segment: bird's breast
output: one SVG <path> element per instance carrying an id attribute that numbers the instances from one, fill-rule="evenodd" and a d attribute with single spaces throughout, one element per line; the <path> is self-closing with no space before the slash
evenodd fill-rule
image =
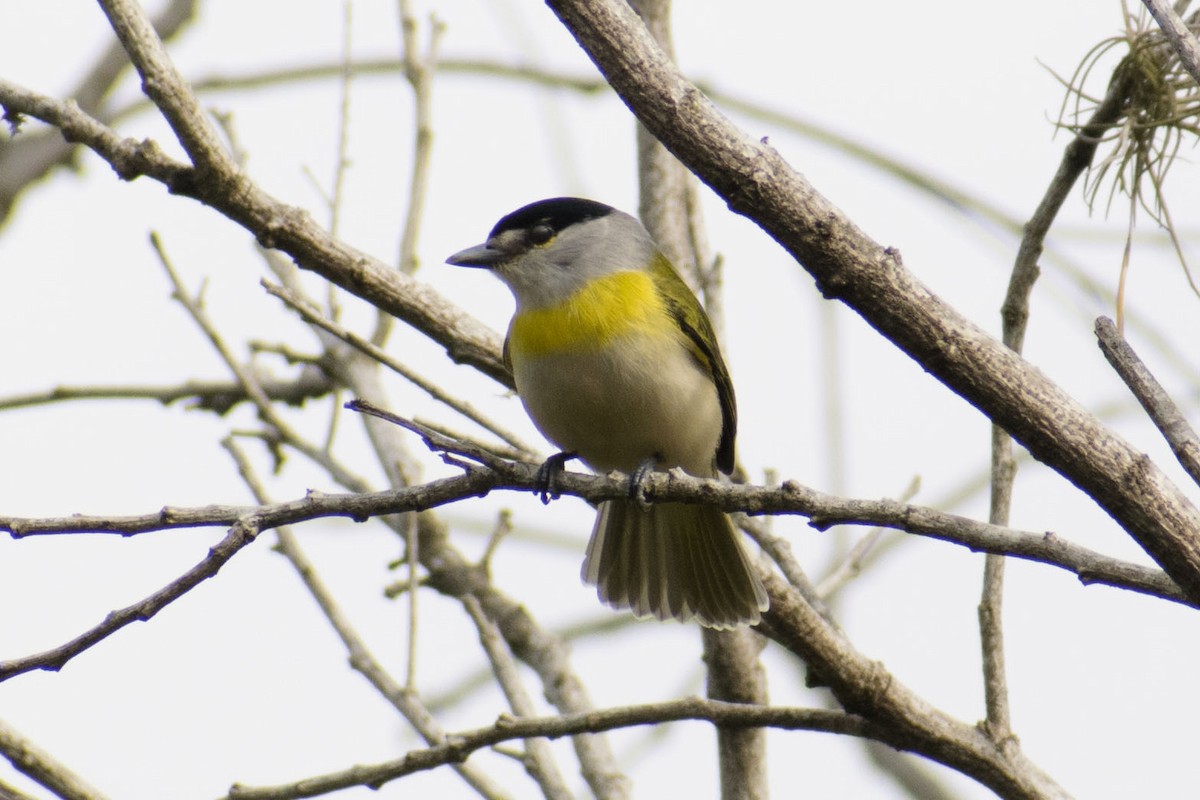
<path id="1" fill-rule="evenodd" d="M 648 459 L 655 458 L 663 469 L 678 466 L 697 476 L 713 476 L 713 463 L 722 428 L 722 414 L 714 382 L 677 338 L 632 332 L 610 339 L 605 346 L 577 352 L 555 352 L 533 355 L 514 349 L 510 354 L 518 393 L 529 414 L 541 432 L 562 450 L 577 453 L 590 467 L 601 472 L 617 469 L 629 472 Z"/>
<path id="2" fill-rule="evenodd" d="M 555 354 L 594 352 L 605 348 L 617 338 L 638 334 L 647 336 L 678 337 L 678 330 L 648 272 L 631 270 L 618 272 L 595 279 L 559 303 L 530 309 L 519 309 L 510 326 L 508 345 L 510 352 L 525 357 L 537 357 Z"/>

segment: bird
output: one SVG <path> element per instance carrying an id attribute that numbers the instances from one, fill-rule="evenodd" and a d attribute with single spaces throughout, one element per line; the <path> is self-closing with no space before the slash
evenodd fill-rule
<path id="1" fill-rule="evenodd" d="M 520 399 L 536 428 L 560 451 L 539 470 L 543 493 L 569 458 L 578 458 L 598 474 L 619 470 L 631 476 L 630 497 L 600 502 L 581 572 L 582 581 L 595 586 L 600 600 L 614 609 L 628 609 L 638 619 L 697 621 L 703 626 L 725 630 L 758 623 L 769 606 L 768 595 L 728 515 L 712 504 L 648 503 L 637 495 L 638 485 L 651 470 L 677 468 L 703 479 L 733 470 L 737 417 L 733 387 L 711 323 L 701 304 L 637 218 L 595 200 L 560 196 L 530 203 L 500 218 L 484 243 L 458 251 L 446 259 L 449 265 L 487 269 L 510 289 L 516 304 L 502 351 Z"/>

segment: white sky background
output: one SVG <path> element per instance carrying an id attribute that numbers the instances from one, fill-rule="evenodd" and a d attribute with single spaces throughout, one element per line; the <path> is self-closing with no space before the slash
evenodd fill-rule
<path id="1" fill-rule="evenodd" d="M 60 674 L 26 674 L 0 684 L 0 716 L 101 789 L 120 800 L 214 798 L 234 782 L 275 783 L 393 757 L 417 744 L 405 725 L 346 664 L 345 655 L 267 534 L 220 573 L 146 624 L 134 624 L 71 662 Z M 675 44 L 685 72 L 725 91 L 828 126 L 1027 218 L 1042 195 L 1068 138 L 1051 136 L 1063 89 L 1037 60 L 1068 76 L 1087 49 L 1122 26 L 1118 3 L 1019 0 L 964 16 L 962 2 L 730 3 L 697 0 L 675 8 Z M 0 236 L 0 396 L 43 390 L 59 384 L 169 384 L 227 373 L 177 303 L 146 239 L 153 228 L 193 289 L 205 280 L 207 308 L 232 344 L 257 339 L 314 347 L 302 324 L 257 287 L 263 269 L 246 234 L 214 213 L 145 179 L 123 184 L 99 159 L 84 154 L 80 175 L 60 171 L 25 195 Z M 1014 726 L 1029 757 L 1079 797 L 1173 796 L 1194 785 L 1196 614 L 1180 606 L 1100 587 L 1084 588 L 1067 572 L 1013 561 L 1005 607 Z M 507 292 L 485 273 L 444 267 L 445 255 L 482 240 L 498 216 L 539 197 L 576 193 L 637 210 L 632 118 L 614 96 L 580 97 L 477 76 L 443 75 L 435 81 L 436 144 L 418 276 L 500 331 L 512 308 Z M 163 506 L 250 502 L 218 440 L 231 429 L 255 427 L 244 407 L 223 419 L 147 402 L 87 402 L 0 413 L 0 513 L 145 513 Z M 768 238 L 706 191 L 709 238 L 727 265 L 727 352 L 742 412 L 738 454 L 754 475 L 768 469 L 819 489 L 831 489 L 821 370 L 822 304 L 809 276 Z M 858 497 L 896 496 L 919 474 L 918 502 L 935 504 L 983 472 L 989 437 L 986 421 L 846 310 L 838 308 L 847 443 L 845 493 Z M 984 716 L 975 617 L 983 558 L 950 545 L 908 539 L 843 593 L 840 616 L 857 647 L 938 706 L 969 722 Z M 119 538 L 82 536 L 0 540 L 0 661 L 55 646 L 162 586 L 201 558 L 224 531 L 202 530 Z M 900 248 L 906 265 L 965 314 L 994 333 L 1016 242 L 858 162 L 760 122 L 736 118 L 752 134 L 765 137 L 877 241 Z M 500 494 L 442 510 L 464 550 L 478 554 L 499 508 L 513 508 L 518 529 L 552 536 L 561 547 L 506 542 L 494 563 L 496 582 L 552 627 L 609 616 L 576 576 L 592 512 L 574 499 L 544 508 L 530 497 Z M 305 170 L 328 187 L 335 157 L 338 87 L 331 81 L 205 97 L 211 108 L 232 112 L 254 178 L 279 198 L 329 217 Z M 170 51 L 189 79 L 336 60 L 341 40 L 342 3 L 209 2 Z M 412 134 L 411 93 L 399 75 L 356 79 L 350 118 L 351 155 L 340 232 L 354 246 L 393 263 L 407 190 Z M 1076 290 L 1050 257 L 1034 295 L 1026 355 L 1089 408 L 1121 407 L 1113 424 L 1175 477 L 1180 470 L 1095 348 L 1091 320 L 1113 308 Z M 400 545 L 382 526 L 332 522 L 301 526 L 298 536 L 379 658 L 403 675 L 405 604 L 380 600 Z M 0 2 L 0 76 L 61 97 L 113 36 L 97 6 L 87 2 Z M 574 661 L 600 707 L 701 693 L 698 635 L 689 627 L 644 623 L 616 637 L 578 641 Z M 446 23 L 442 54 L 596 73 L 547 8 L 532 1 L 416 3 Z M 775 797 L 894 797 L 897 791 L 870 769 L 855 742 L 817 734 L 771 733 L 769 751 Z M 1030 464 L 1018 476 L 1012 522 L 1129 559 L 1147 560 L 1104 514 L 1056 475 Z M 1186 359 L 1200 336 L 1200 308 L 1167 248 L 1143 241 L 1135 247 L 1128 309 L 1155 324 Z M 637 797 L 716 797 L 714 748 L 708 727 L 690 722 L 659 731 L 665 748 L 629 761 Z M 427 696 L 456 685 L 479 664 L 475 633 L 454 605 L 426 592 L 418 680 Z M 1075 191 L 1050 246 L 1105 285 L 1115 287 L 1125 207 L 1091 219 Z M 517 403 L 416 335 L 398 328 L 388 349 L 538 441 Z M 353 12 L 354 54 L 364 58 L 399 53 L 395 3 L 357 0 Z M 338 797 L 470 796 L 461 780 L 442 770 Z M 829 564 L 831 536 L 780 518 L 803 565 L 818 577 Z M 280 501 L 334 486 L 295 455 L 270 488 Z M 491 691 L 440 719 L 448 731 L 489 724 L 507 706 Z M 822 702 L 775 652 L 770 693 L 778 703 Z M 1195 164 L 1180 163 L 1168 188 L 1180 224 L 1195 223 Z M 1176 398 L 1195 397 L 1198 388 L 1132 331 L 1132 341 Z M 393 407 L 405 415 L 452 418 L 404 384 L 394 383 Z M 484 752 L 473 759 L 529 797 L 534 790 L 513 762 Z M 159 118 L 142 114 L 120 128 L 178 150 Z M 357 469 L 376 477 L 352 417 L 341 431 Z M 317 437 L 330 415 L 325 402 L 288 415 Z M 613 736 L 620 756 L 646 748 L 651 733 L 636 731 Z M 986 789 L 939 769 L 963 797 L 990 797 Z M 363 324 L 372 311 L 345 295 L 347 320 Z M 984 493 L 952 510 L 986 518 Z M 436 457 L 419 453 L 431 477 L 446 472 Z M 578 785 L 573 759 L 561 744 L 563 771 Z M 132 99 L 139 85 L 127 76 L 117 96 Z M 1103 92 L 1109 60 L 1090 87 Z M 0 767 L 0 780 L 29 783 Z M 270 462 L 249 445 L 265 475 Z"/>

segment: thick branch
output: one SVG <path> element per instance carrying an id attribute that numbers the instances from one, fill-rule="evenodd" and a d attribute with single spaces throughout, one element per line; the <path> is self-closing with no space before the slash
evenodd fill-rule
<path id="1" fill-rule="evenodd" d="M 509 387 L 512 382 L 500 358 L 501 338 L 426 285 L 391 269 L 385 264 L 334 239 L 304 211 L 276 200 L 243 177 L 217 180 L 167 156 L 153 140 L 139 142 L 122 137 L 70 103 L 47 98 L 0 78 L 0 105 L 9 113 L 27 115 L 57 127 L 68 141 L 86 145 L 109 163 L 121 178 L 129 181 L 146 175 L 165 185 L 173 193 L 189 196 L 210 206 L 251 232 L 264 247 L 281 250 L 291 256 L 302 268 L 309 269 L 416 328 L 444 346 L 452 360 L 474 366 Z"/>
<path id="2" fill-rule="evenodd" d="M 755 220 L 811 273 L 825 296 L 841 299 L 934 376 L 1012 434 L 1037 458 L 1056 470 L 1099 503 L 1166 570 L 1195 602 L 1200 599 L 1200 513 L 1162 472 L 1041 373 L 935 295 L 902 266 L 898 252 L 875 243 L 817 191 L 772 148 L 737 129 L 668 61 L 630 9 L 618 0 L 548 0 L 553 8 L 643 124 L 737 211 Z"/>
<path id="3" fill-rule="evenodd" d="M 5 143 L 0 148 L 0 225 L 5 221 L 20 193 L 59 165 L 73 166 L 76 150 L 53 131 L 40 131 Z M 114 42 L 86 72 L 85 76 L 69 95 L 84 112 L 105 119 L 104 101 L 129 64 L 127 54 L 118 42 Z M 163 40 L 171 39 L 191 20 L 195 12 L 196 0 L 172 0 L 155 15 L 152 25 Z"/>
<path id="4" fill-rule="evenodd" d="M 239 169 L 222 144 L 215 129 L 192 97 L 187 85 L 169 57 L 163 44 L 150 20 L 134 0 L 99 0 L 109 22 L 142 79 L 142 89 L 163 114 L 195 167 L 203 174 L 213 173 L 227 180 L 235 177 Z"/>

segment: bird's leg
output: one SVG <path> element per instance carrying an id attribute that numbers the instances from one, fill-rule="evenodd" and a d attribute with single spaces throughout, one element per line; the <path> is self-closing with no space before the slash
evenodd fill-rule
<path id="1" fill-rule="evenodd" d="M 649 505 L 645 496 L 644 486 L 647 478 L 656 468 L 660 457 L 656 455 L 643 460 L 630 474 L 630 483 L 628 491 L 630 500 L 636 500 L 640 506 L 646 509 Z"/>
<path id="2" fill-rule="evenodd" d="M 550 456 L 538 469 L 535 478 L 535 486 L 534 493 L 539 496 L 543 504 L 547 504 L 553 499 L 557 499 L 562 495 L 557 486 L 558 478 L 565 469 L 565 465 L 568 461 L 577 458 L 577 453 L 564 451 Z"/>

